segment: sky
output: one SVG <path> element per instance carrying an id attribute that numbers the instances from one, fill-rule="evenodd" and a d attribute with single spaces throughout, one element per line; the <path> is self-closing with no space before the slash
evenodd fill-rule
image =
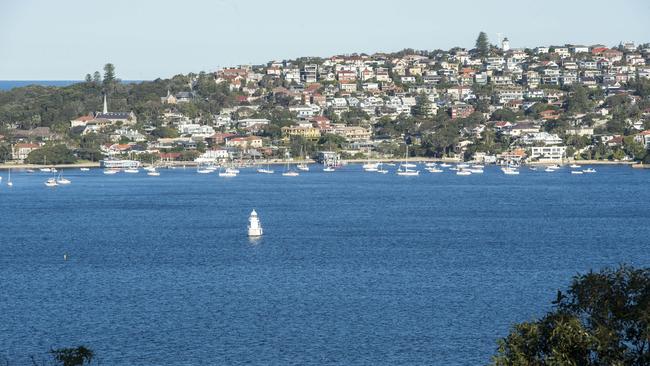
<path id="1" fill-rule="evenodd" d="M 78 80 L 110 63 L 115 65 L 118 78 L 126 80 L 148 80 L 242 64 L 256 64 L 305 56 L 330 56 L 338 54 L 388 52 L 409 48 L 420 49 L 448 49 L 455 46 L 472 48 L 479 31 L 485 31 L 491 42 L 496 43 L 498 32 L 508 37 L 512 48 L 534 47 L 539 45 L 594 44 L 617 45 L 620 41 L 650 42 L 650 0 L 531 1 L 521 0 L 486 1 L 368 0 L 331 0 L 314 2 L 301 0 L 102 0 L 0 0 L 0 80 Z"/>

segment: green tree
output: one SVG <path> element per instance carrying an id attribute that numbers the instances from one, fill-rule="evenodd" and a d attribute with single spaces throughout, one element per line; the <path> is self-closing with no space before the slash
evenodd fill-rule
<path id="1" fill-rule="evenodd" d="M 43 147 L 30 152 L 25 160 L 30 164 L 42 164 L 46 163 L 51 164 L 66 164 L 75 163 L 77 160 L 72 151 L 63 144 L 56 145 L 52 145 Z"/>
<path id="2" fill-rule="evenodd" d="M 113 64 L 109 63 L 106 63 L 104 67 L 104 77 L 103 79 L 104 87 L 107 88 L 111 87 L 116 80 L 115 72 L 115 68 Z"/>
<path id="3" fill-rule="evenodd" d="M 93 79 L 92 81 L 92 77 L 91 74 L 86 74 L 85 78 L 85 82 L 88 83 L 92 83 Z"/>
<path id="4" fill-rule="evenodd" d="M 572 88 L 572 92 L 567 99 L 567 111 L 571 113 L 584 113 L 590 111 L 592 107 L 592 102 L 588 99 L 588 95 L 586 89 L 581 85 L 577 85 Z"/>
<path id="5" fill-rule="evenodd" d="M 54 349 L 49 352 L 59 364 L 63 366 L 81 366 L 85 364 L 90 364 L 94 356 L 94 352 L 90 349 L 82 345 L 75 348 L 66 348 Z"/>
<path id="6" fill-rule="evenodd" d="M 478 36 L 476 40 L 475 47 L 477 51 L 481 57 L 486 57 L 489 53 L 489 43 L 487 35 L 485 32 L 481 31 Z"/>
<path id="7" fill-rule="evenodd" d="M 412 108 L 412 112 L 415 117 L 422 118 L 429 116 L 431 109 L 431 102 L 426 94 L 420 93 L 416 99 L 416 105 Z"/>
<path id="8" fill-rule="evenodd" d="M 497 354 L 493 359 L 493 365 L 504 366 L 533 365 L 582 365 L 586 366 L 615 365 L 650 365 L 650 269 L 637 269 L 627 266 L 622 266 L 616 270 L 606 269 L 598 273 L 593 272 L 575 277 L 566 294 L 558 291 L 557 298 L 554 302 L 554 310 L 538 321 L 515 325 L 509 335 L 499 341 Z"/>
<path id="9" fill-rule="evenodd" d="M 102 82 L 101 75 L 98 70 L 93 73 L 93 83 L 97 85 L 100 85 Z"/>

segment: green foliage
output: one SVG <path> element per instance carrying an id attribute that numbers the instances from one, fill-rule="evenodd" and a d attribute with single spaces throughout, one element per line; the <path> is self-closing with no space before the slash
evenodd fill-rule
<path id="1" fill-rule="evenodd" d="M 485 32 L 481 31 L 478 36 L 475 45 L 475 47 L 478 52 L 480 56 L 484 57 L 488 56 L 489 52 L 489 43 L 488 38 Z"/>
<path id="2" fill-rule="evenodd" d="M 514 122 L 517 118 L 517 114 L 513 111 L 509 109 L 505 108 L 503 109 L 499 109 L 493 112 L 490 119 L 494 121 L 507 121 Z"/>
<path id="3" fill-rule="evenodd" d="M 589 366 L 612 365 L 650 365 L 650 269 L 635 269 L 624 265 L 616 270 L 606 269 L 598 273 L 593 272 L 575 277 L 567 293 L 558 292 L 554 310 L 538 321 L 515 325 L 508 336 L 500 340 L 497 354 L 493 359 L 493 365 L 504 366 L 531 365 L 580 365 Z"/>
<path id="4" fill-rule="evenodd" d="M 586 90 L 582 85 L 577 85 L 572 88 L 572 93 L 570 93 L 567 99 L 567 111 L 571 113 L 585 113 L 590 111 L 593 107 L 592 102 L 588 99 L 588 95 Z"/>
<path id="5" fill-rule="evenodd" d="M 72 151 L 62 144 L 47 146 L 31 151 L 25 160 L 30 164 L 43 164 L 46 162 L 49 164 L 66 164 L 75 163 L 77 160 Z"/>
<path id="6" fill-rule="evenodd" d="M 104 74 L 103 83 L 105 88 L 108 89 L 108 88 L 112 87 L 116 80 L 115 69 L 114 65 L 110 63 L 107 63 L 104 67 Z"/>
<path id="7" fill-rule="evenodd" d="M 85 364 L 90 364 L 94 356 L 94 352 L 90 349 L 82 345 L 75 348 L 66 348 L 54 349 L 49 352 L 59 364 L 63 366 L 81 366 Z"/>
<path id="8" fill-rule="evenodd" d="M 179 136 L 178 131 L 175 129 L 168 127 L 159 127 L 157 128 L 151 132 L 152 135 L 158 138 L 175 138 Z"/>
<path id="9" fill-rule="evenodd" d="M 6 161 L 11 159 L 11 155 L 12 151 L 11 149 L 11 145 L 7 143 L 0 143 L 0 162 L 6 162 Z"/>
<path id="10" fill-rule="evenodd" d="M 318 142 L 319 144 L 324 146 L 330 150 L 334 150 L 342 148 L 346 141 L 344 137 L 337 135 L 328 133 L 321 136 Z"/>

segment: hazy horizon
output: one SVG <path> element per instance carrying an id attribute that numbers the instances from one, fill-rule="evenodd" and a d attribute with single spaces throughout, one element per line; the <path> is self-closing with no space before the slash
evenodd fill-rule
<path id="1" fill-rule="evenodd" d="M 549 0 L 536 12 L 513 0 L 467 4 L 460 10 L 454 3 L 433 4 L 410 0 L 400 2 L 400 7 L 387 0 L 349 2 L 334 0 L 327 6 L 308 13 L 297 0 L 280 0 L 272 3 L 250 0 L 187 1 L 181 4 L 169 1 L 151 1 L 131 2 L 124 0 L 101 3 L 73 0 L 50 2 L 43 0 L 27 0 L 0 4 L 0 48 L 5 51 L 0 59 L 0 80 L 82 80 L 85 74 L 101 71 L 104 64 L 110 62 L 116 66 L 117 76 L 124 80 L 149 80 L 243 64 L 261 64 L 273 60 L 293 59 L 299 57 L 326 57 L 338 54 L 392 52 L 408 48 L 421 50 L 448 49 L 454 47 L 472 48 L 479 31 L 485 31 L 493 44 L 497 42 L 497 32 L 508 37 L 513 48 L 573 44 L 604 44 L 611 47 L 623 41 L 633 41 L 638 44 L 650 41 L 650 31 L 645 18 L 650 12 L 650 3 L 634 0 L 620 1 L 614 17 L 600 10 L 612 7 L 611 3 L 601 0 L 583 3 Z M 608 19 L 606 25 L 597 25 L 602 18 Z M 548 9 L 556 9 L 550 17 Z"/>

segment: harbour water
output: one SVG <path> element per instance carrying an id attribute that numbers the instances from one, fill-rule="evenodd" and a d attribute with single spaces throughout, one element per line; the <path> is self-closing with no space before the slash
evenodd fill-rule
<path id="1" fill-rule="evenodd" d="M 15 364 L 28 364 L 30 355 L 45 359 L 48 349 L 83 344 L 93 349 L 100 364 L 174 365 L 209 364 L 476 365 L 487 364 L 495 350 L 497 338 L 506 335 L 511 324 L 536 318 L 548 311 L 557 289 L 565 289 L 573 275 L 623 262 L 643 267 L 649 264 L 650 175 L 644 170 L 618 166 L 597 167 L 597 174 L 571 175 L 566 167 L 553 173 L 523 169 L 519 176 L 507 176 L 495 167 L 485 169 L 485 174 L 462 177 L 449 172 L 408 177 L 365 173 L 356 164 L 328 174 L 318 168 L 295 177 L 257 174 L 250 168 L 230 180 L 196 173 L 191 169 L 161 170 L 161 177 L 121 173 L 107 177 L 100 170 L 63 172 L 73 184 L 52 189 L 45 187 L 46 173 L 11 172 L 14 188 L 0 187 L 0 356 Z M 264 236 L 257 240 L 247 238 L 248 215 L 255 208 L 264 227 Z"/>

